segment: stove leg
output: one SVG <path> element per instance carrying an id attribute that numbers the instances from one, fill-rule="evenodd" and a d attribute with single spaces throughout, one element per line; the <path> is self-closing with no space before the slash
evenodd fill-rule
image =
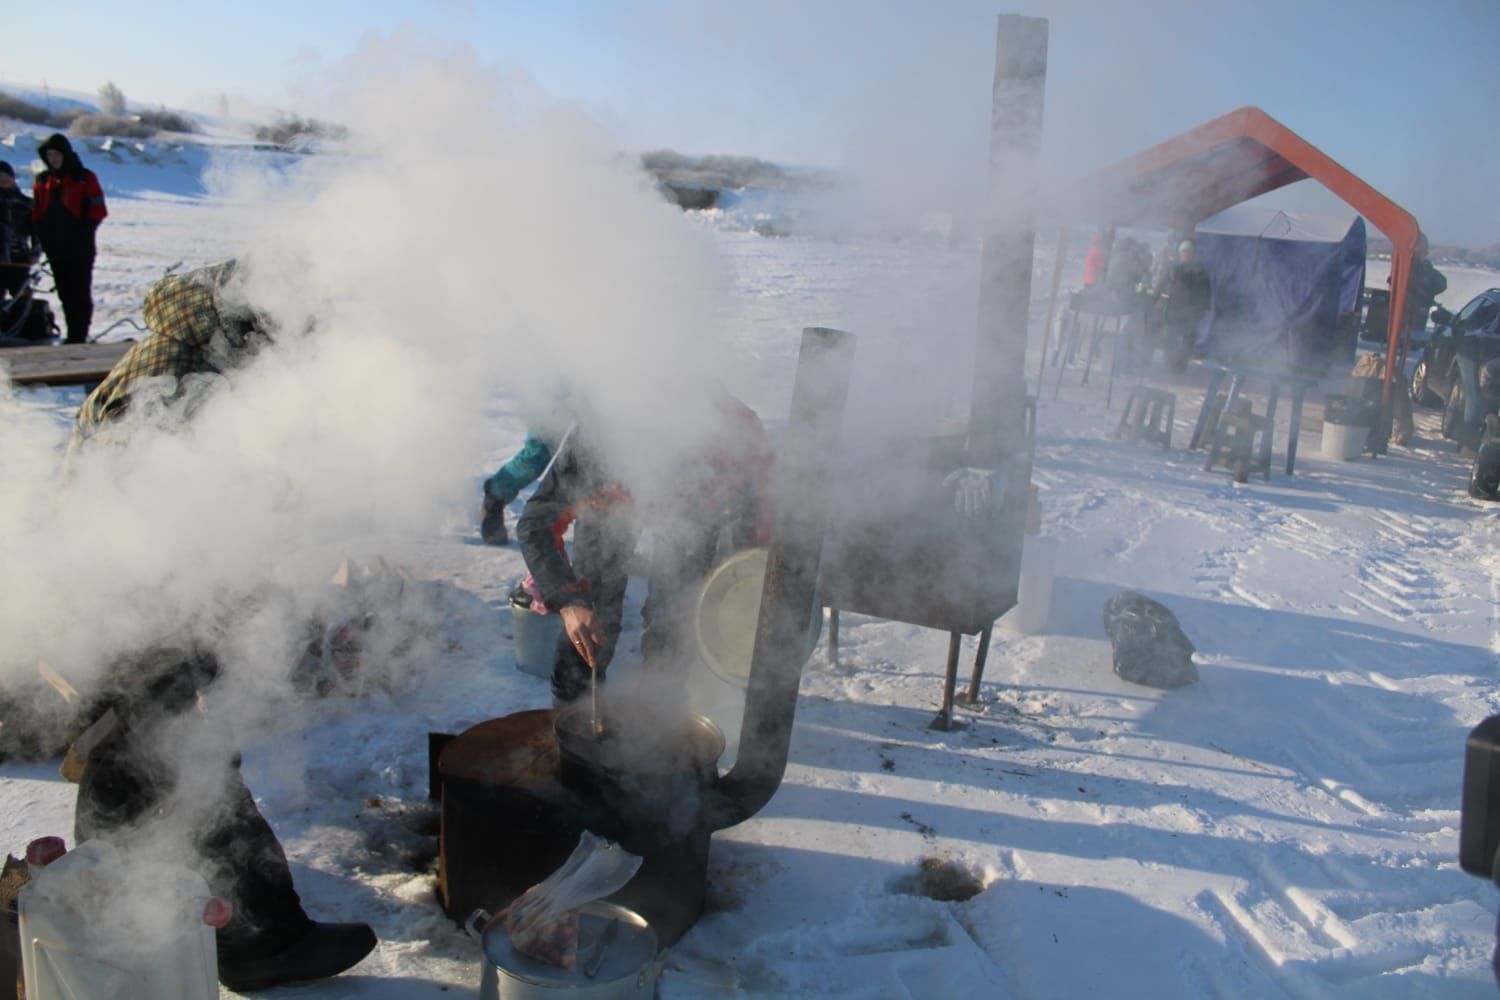
<path id="1" fill-rule="evenodd" d="M 968 692 L 958 697 L 959 703 L 971 707 L 979 705 L 979 691 L 985 669 L 992 633 L 993 625 L 981 631 L 979 635 L 979 642 Z"/>
<path id="2" fill-rule="evenodd" d="M 839 610 L 830 606 L 828 620 L 829 629 L 828 646 L 828 653 L 831 663 L 835 667 L 839 666 L 839 641 L 838 637 L 839 627 Z"/>
<path id="3" fill-rule="evenodd" d="M 953 713 L 959 653 L 961 648 L 962 632 L 951 632 L 946 668 L 943 701 L 941 710 L 933 721 L 929 728 L 940 731 L 951 731 L 963 728 L 964 724 L 954 718 Z"/>

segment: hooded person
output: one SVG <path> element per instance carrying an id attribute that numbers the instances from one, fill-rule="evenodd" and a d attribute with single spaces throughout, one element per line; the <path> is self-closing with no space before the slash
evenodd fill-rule
<path id="1" fill-rule="evenodd" d="M 191 415 L 192 405 L 203 397 L 202 389 L 252 358 L 274 340 L 274 325 L 270 317 L 249 307 L 244 296 L 245 267 L 237 261 L 231 260 L 159 279 L 147 293 L 142 311 L 147 334 L 134 344 L 83 402 L 74 421 L 74 445 L 118 425 L 123 417 L 151 407 L 175 420 Z"/>
<path id="2" fill-rule="evenodd" d="M 517 522 L 517 538 L 529 575 L 525 585 L 543 610 L 558 612 L 564 628 L 556 650 L 551 685 L 556 706 L 575 701 L 589 690 L 591 679 L 603 682 L 620 636 L 629 562 L 639 536 L 638 512 L 633 499 L 610 467 L 604 450 L 585 424 L 577 424 L 557 444 L 553 458 Z M 575 537 L 571 555 L 563 539 L 570 526 Z"/>
<path id="3" fill-rule="evenodd" d="M 284 852 L 240 776 L 238 755 L 226 748 L 218 758 L 196 753 L 191 768 L 185 766 L 182 734 L 207 723 L 197 710 L 202 697 L 211 697 L 220 668 L 212 653 L 187 643 L 165 642 L 118 660 L 112 667 L 113 689 L 90 713 L 92 723 L 73 749 L 83 762 L 75 813 L 75 837 L 115 840 L 124 850 L 150 852 L 164 839 L 160 831 L 187 829 L 194 860 L 215 894 L 232 902 L 235 916 L 216 933 L 220 982 L 231 990 L 242 991 L 336 975 L 365 958 L 377 941 L 367 924 L 315 923 L 302 908 Z M 68 461 L 157 416 L 168 426 L 188 417 L 229 371 L 248 362 L 270 339 L 270 320 L 246 305 L 238 292 L 244 271 L 234 260 L 159 280 L 147 295 L 144 314 L 149 333 L 137 342 L 82 404 L 76 419 Z"/>
<path id="4" fill-rule="evenodd" d="M 32 202 L 17 186 L 12 165 L 0 160 L 0 294 L 0 300 L 21 295 L 37 257 L 37 250 L 33 224 L 31 219 Z"/>
<path id="5" fill-rule="evenodd" d="M 32 223 L 50 267 L 64 316 L 67 343 L 87 342 L 93 309 L 91 289 L 96 250 L 96 230 L 107 214 L 103 191 L 95 174 L 84 166 L 65 135 L 56 132 L 37 147 L 46 168 L 36 175 L 33 185 Z"/>

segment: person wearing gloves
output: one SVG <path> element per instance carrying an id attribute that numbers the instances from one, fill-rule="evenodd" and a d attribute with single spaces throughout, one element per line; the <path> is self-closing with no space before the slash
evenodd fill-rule
<path id="1" fill-rule="evenodd" d="M 210 652 L 167 641 L 121 658 L 112 667 L 113 691 L 97 704 L 72 753 L 83 760 L 75 812 L 75 837 L 111 839 L 127 852 L 158 850 L 171 832 L 186 829 L 194 863 L 215 894 L 234 904 L 234 918 L 216 933 L 220 983 L 237 992 L 335 975 L 361 961 L 377 944 L 372 928 L 362 923 L 316 923 L 301 906 L 284 852 L 240 776 L 238 755 L 224 748 L 222 758 L 196 751 L 189 767 L 183 741 L 165 736 L 205 732 L 199 702 L 212 697 L 220 666 Z M 240 293 L 243 268 L 231 261 L 160 279 L 145 297 L 144 316 L 148 330 L 85 400 L 76 417 L 69 461 L 127 431 L 123 418 L 142 410 L 173 422 L 191 417 L 195 406 L 231 371 L 273 340 L 270 318 L 248 306 Z"/>
<path id="2" fill-rule="evenodd" d="M 12 165 L 0 160 L 0 301 L 21 295 L 38 255 L 33 225 L 31 220 L 32 202 L 17 186 Z"/>
<path id="3" fill-rule="evenodd" d="M 34 179 L 32 217 L 37 236 L 47 257 L 64 316 L 67 343 L 87 342 L 93 309 L 91 289 L 96 252 L 96 229 L 108 215 L 103 192 L 96 174 L 84 167 L 65 135 L 55 133 L 38 146 L 38 152 L 46 166 Z"/>

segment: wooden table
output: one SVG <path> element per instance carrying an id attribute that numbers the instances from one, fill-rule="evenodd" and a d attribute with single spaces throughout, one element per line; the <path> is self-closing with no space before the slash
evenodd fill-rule
<path id="1" fill-rule="evenodd" d="M 11 382 L 18 385 L 47 385 L 51 386 L 84 385 L 100 382 L 133 344 L 130 340 L 122 342 L 44 345 L 0 348 L 0 364 L 8 370 Z"/>

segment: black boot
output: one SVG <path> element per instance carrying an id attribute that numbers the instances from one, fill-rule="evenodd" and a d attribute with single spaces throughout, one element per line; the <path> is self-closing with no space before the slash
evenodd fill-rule
<path id="1" fill-rule="evenodd" d="M 302 936 L 280 951 L 256 957 L 244 957 L 220 953 L 218 972 L 220 983 L 233 992 L 245 992 L 288 983 L 327 978 L 346 971 L 367 956 L 378 943 L 372 928 L 362 923 L 328 923 L 310 922 Z"/>
<path id="2" fill-rule="evenodd" d="M 505 546 L 509 541 L 504 519 L 504 504 L 486 492 L 482 501 L 480 534 L 484 544 L 494 546 Z"/>

